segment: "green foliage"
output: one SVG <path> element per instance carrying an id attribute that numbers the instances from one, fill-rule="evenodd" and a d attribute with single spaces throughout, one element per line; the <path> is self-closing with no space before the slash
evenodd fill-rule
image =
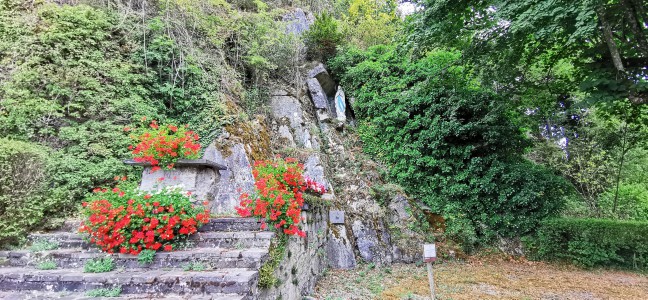
<path id="1" fill-rule="evenodd" d="M 58 248 L 59 246 L 58 242 L 51 241 L 47 240 L 38 240 L 33 242 L 29 249 L 33 252 L 38 252 L 43 251 L 54 250 Z"/>
<path id="2" fill-rule="evenodd" d="M 612 266 L 648 270 L 648 222 L 621 221 L 602 219 L 582 219 L 564 218 L 562 219 L 551 219 L 543 222 L 536 237 L 527 239 L 527 246 L 531 252 L 533 258 L 548 260 L 570 261 L 574 263 L 585 267 L 606 266 Z"/>
<path id="3" fill-rule="evenodd" d="M 247 91 L 244 96 L 242 106 L 245 111 L 250 115 L 253 115 L 259 113 L 263 113 L 267 107 L 269 103 L 270 98 L 269 91 L 265 88 L 259 87 L 257 88 L 252 88 Z"/>
<path id="4" fill-rule="evenodd" d="M 143 265 L 152 263 L 154 261 L 157 251 L 150 249 L 146 249 L 141 251 L 138 255 L 138 262 Z"/>
<path id="5" fill-rule="evenodd" d="M 34 142 L 51 148 L 51 171 L 40 184 L 50 189 L 41 204 L 30 206 L 35 210 L 42 210 L 40 206 L 56 204 L 52 216 L 69 214 L 76 210 L 79 200 L 94 187 L 108 183 L 114 176 L 121 175 L 137 180 L 138 170 L 121 164 L 121 160 L 127 157 L 128 136 L 121 129 L 146 116 L 165 122 L 189 123 L 201 136 L 204 144 L 209 143 L 227 120 L 224 90 L 233 90 L 233 95 L 240 94 L 236 73 L 224 65 L 223 51 L 215 48 L 223 45 L 228 34 L 220 17 L 228 15 L 229 3 L 214 0 L 199 6 L 195 1 L 171 1 L 153 9 L 143 22 L 139 14 L 129 14 L 131 7 L 110 8 L 101 6 L 37 4 L 22 5 L 21 1 L 4 2 L 0 8 L 0 87 L 0 135 L 17 140 Z M 23 220 L 36 223 L 40 221 L 26 210 Z M 25 224 L 25 229 L 3 230 L 17 234 L 35 224 Z"/>
<path id="6" fill-rule="evenodd" d="M 332 16 L 327 13 L 323 13 L 315 17 L 315 21 L 304 35 L 306 45 L 308 48 L 308 56 L 313 59 L 316 60 L 326 61 L 335 55 L 337 47 L 343 43 L 343 36 L 338 27 L 338 23 Z"/>
<path id="7" fill-rule="evenodd" d="M 133 56 L 132 60 L 138 64 L 145 67 L 146 80 L 143 86 L 151 103 L 159 112 L 164 112 L 165 116 L 180 123 L 188 124 L 209 142 L 216 133 L 226 109 L 221 102 L 220 85 L 214 75 L 220 72 L 218 63 L 210 64 L 200 63 L 198 54 L 189 52 L 183 44 L 172 37 L 175 29 L 169 20 L 164 20 L 160 17 L 156 17 L 149 20 L 146 30 L 146 36 L 141 38 L 148 39 L 146 47 L 140 48 Z M 167 3 L 164 10 L 173 11 L 179 8 Z"/>
<path id="8" fill-rule="evenodd" d="M 389 164 L 391 175 L 410 193 L 439 213 L 463 215 L 470 220 L 480 236 L 488 238 L 494 235 L 513 236 L 533 231 L 540 220 L 557 213 L 570 189 L 567 183 L 544 168 L 524 159 L 522 155 L 529 143 L 514 124 L 507 117 L 503 100 L 487 90 L 479 87 L 463 67 L 458 66 L 459 52 L 435 51 L 418 60 L 410 60 L 392 47 L 372 47 L 367 51 L 349 50 L 329 62 L 335 75 L 339 77 L 350 95 L 356 98 L 355 111 L 362 124 L 361 135 L 369 151 Z"/>
<path id="9" fill-rule="evenodd" d="M 109 272 L 113 270 L 115 266 L 113 258 L 109 257 L 103 258 L 97 258 L 89 260 L 85 263 L 84 268 L 84 273 L 100 273 Z"/>
<path id="10" fill-rule="evenodd" d="M 400 194 L 404 194 L 404 192 L 400 186 L 392 183 L 387 183 L 389 184 L 375 185 L 371 186 L 369 193 L 371 197 L 377 201 L 381 206 L 387 207 L 392 199 L 396 196 Z"/>
<path id="11" fill-rule="evenodd" d="M 124 34 L 117 27 L 120 21 L 112 14 L 83 5 L 73 6 L 43 5 L 16 15 L 20 21 L 14 24 L 12 19 L 0 19 L 3 35 L 11 35 L 8 40 L 3 41 L 4 60 L 12 62 L 10 76 L 2 77 L 0 88 L 0 134 L 22 140 L 27 140 L 46 145 L 56 150 L 51 156 L 53 172 L 42 183 L 50 188 L 50 197 L 57 200 L 56 213 L 65 213 L 75 208 L 75 200 L 80 198 L 94 186 L 108 181 L 116 175 L 126 174 L 130 169 L 120 163 L 120 159 L 125 157 L 128 138 L 120 129 L 134 118 L 145 115 L 156 115 L 156 109 L 144 100 L 145 93 L 141 87 L 146 78 L 138 73 L 141 67 L 129 62 L 128 43 L 119 37 Z M 33 19 L 38 24 L 26 23 Z"/>
<path id="12" fill-rule="evenodd" d="M 36 268 L 40 270 L 52 270 L 57 268 L 57 265 L 55 261 L 51 260 L 44 260 L 46 261 L 42 261 L 37 264 Z"/>
<path id="13" fill-rule="evenodd" d="M 342 16 L 342 30 L 350 44 L 363 49 L 380 44 L 389 44 L 400 29 L 401 21 L 396 12 L 397 5 L 397 1 L 393 0 L 351 0 L 349 4 L 348 12 Z"/>
<path id="14" fill-rule="evenodd" d="M 483 85 L 510 99 L 507 110 L 516 124 L 535 137 L 536 149 L 531 155 L 532 159 L 555 170 L 571 182 L 580 196 L 571 198 L 565 211 L 567 216 L 642 219 L 644 182 L 627 182 L 624 178 L 635 162 L 626 160 L 628 152 L 645 148 L 648 101 L 648 85 L 645 68 L 648 57 L 648 28 L 642 25 L 646 20 L 646 3 L 641 1 L 549 1 L 465 1 L 421 0 L 423 11 L 414 15 L 409 22 L 407 40 L 402 43 L 413 55 L 424 56 L 429 50 L 450 48 L 461 52 L 464 64 L 477 74 Z"/>
<path id="15" fill-rule="evenodd" d="M 646 20 L 646 3 L 639 1 L 555 1 L 551 0 L 531 1 L 466 1 L 422 0 L 423 11 L 415 15 L 409 26 L 408 43 L 418 54 L 439 47 L 451 47 L 460 50 L 468 61 L 475 62 L 477 68 L 484 73 L 484 81 L 499 87 L 506 92 L 522 91 L 527 79 L 527 67 L 543 60 L 551 67 L 566 60 L 572 63 L 576 69 L 575 86 L 590 92 L 589 99 L 606 101 L 630 98 L 635 103 L 646 103 L 646 92 L 645 61 L 648 56 L 648 28 L 641 26 Z M 554 81 L 552 77 L 546 76 L 544 82 Z M 610 37 L 606 36 L 605 31 L 610 29 Z"/>
<path id="16" fill-rule="evenodd" d="M 616 189 L 613 187 L 608 191 L 605 192 L 600 196 L 598 201 L 602 211 L 602 215 L 611 217 L 616 219 L 627 220 L 648 221 L 648 189 L 645 184 L 634 183 L 628 183 L 622 182 L 619 186 L 617 204 L 616 210 L 614 210 L 614 202 Z"/>
<path id="17" fill-rule="evenodd" d="M 446 228 L 444 232 L 444 236 L 449 243 L 458 243 L 464 253 L 471 254 L 479 242 L 479 237 L 473 223 L 468 219 L 460 217 L 455 217 L 451 215 L 446 215 Z"/>
<path id="18" fill-rule="evenodd" d="M 119 297 L 122 291 L 121 287 L 115 287 L 113 288 L 100 288 L 91 290 L 86 293 L 86 296 L 91 297 Z"/>
<path id="19" fill-rule="evenodd" d="M 259 270 L 259 282 L 258 284 L 260 288 L 270 288 L 278 284 L 279 284 L 279 280 L 274 274 L 278 267 L 281 261 L 283 261 L 286 253 L 286 249 L 288 240 L 288 236 L 283 234 L 278 234 L 271 244 L 269 250 L 269 257 L 268 259 Z"/>
<path id="20" fill-rule="evenodd" d="M 60 203 L 60 199 L 51 198 L 46 182 L 52 171 L 52 164 L 47 150 L 42 147 L 33 144 L 5 138 L 0 138 L 0 180 L 0 245 L 15 244 L 24 240 L 25 233 L 36 226 L 43 223 L 43 216 L 54 209 Z"/>

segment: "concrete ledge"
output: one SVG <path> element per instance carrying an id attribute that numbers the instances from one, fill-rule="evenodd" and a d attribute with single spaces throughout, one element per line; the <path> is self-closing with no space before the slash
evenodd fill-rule
<path id="1" fill-rule="evenodd" d="M 202 159 L 179 159 L 174 166 L 177 167 L 186 167 L 184 166 L 195 167 L 203 166 L 218 170 L 227 170 L 227 167 L 217 163 L 210 160 Z M 147 162 L 137 162 L 132 159 L 127 160 L 123 160 L 124 164 L 136 166 L 151 166 L 151 164 Z"/>

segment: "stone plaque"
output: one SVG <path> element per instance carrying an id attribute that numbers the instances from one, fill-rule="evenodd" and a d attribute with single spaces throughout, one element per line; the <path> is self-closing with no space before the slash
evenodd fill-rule
<path id="1" fill-rule="evenodd" d="M 338 86 L 338 90 L 336 94 L 334 99 L 337 118 L 337 120 L 344 122 L 346 121 L 346 103 L 345 94 L 341 86 Z"/>
<path id="2" fill-rule="evenodd" d="M 332 224 L 344 224 L 344 211 L 329 211 L 329 219 Z"/>

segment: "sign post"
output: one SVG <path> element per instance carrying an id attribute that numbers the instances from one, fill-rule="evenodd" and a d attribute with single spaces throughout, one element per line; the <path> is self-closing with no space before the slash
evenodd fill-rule
<path id="1" fill-rule="evenodd" d="M 435 298 L 435 288 L 433 270 L 432 266 L 433 264 L 436 260 L 436 251 L 435 244 L 424 244 L 424 259 L 426 263 L 431 294 L 431 299 L 434 300 Z"/>

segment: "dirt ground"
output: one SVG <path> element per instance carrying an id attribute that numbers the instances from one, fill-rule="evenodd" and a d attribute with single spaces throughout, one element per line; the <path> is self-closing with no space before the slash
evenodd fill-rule
<path id="1" fill-rule="evenodd" d="M 447 262 L 436 264 L 434 268 L 436 285 L 437 299 L 579 299 L 588 300 L 599 299 L 648 300 L 648 276 L 644 274 L 611 270 L 584 270 L 571 266 L 564 266 L 520 260 L 482 258 L 461 262 Z M 387 267 L 379 267 L 369 264 L 360 266 L 355 270 L 331 270 L 319 282 L 314 296 L 320 300 L 355 299 L 430 299 L 429 287 L 425 265 L 410 265 L 400 264 Z"/>

